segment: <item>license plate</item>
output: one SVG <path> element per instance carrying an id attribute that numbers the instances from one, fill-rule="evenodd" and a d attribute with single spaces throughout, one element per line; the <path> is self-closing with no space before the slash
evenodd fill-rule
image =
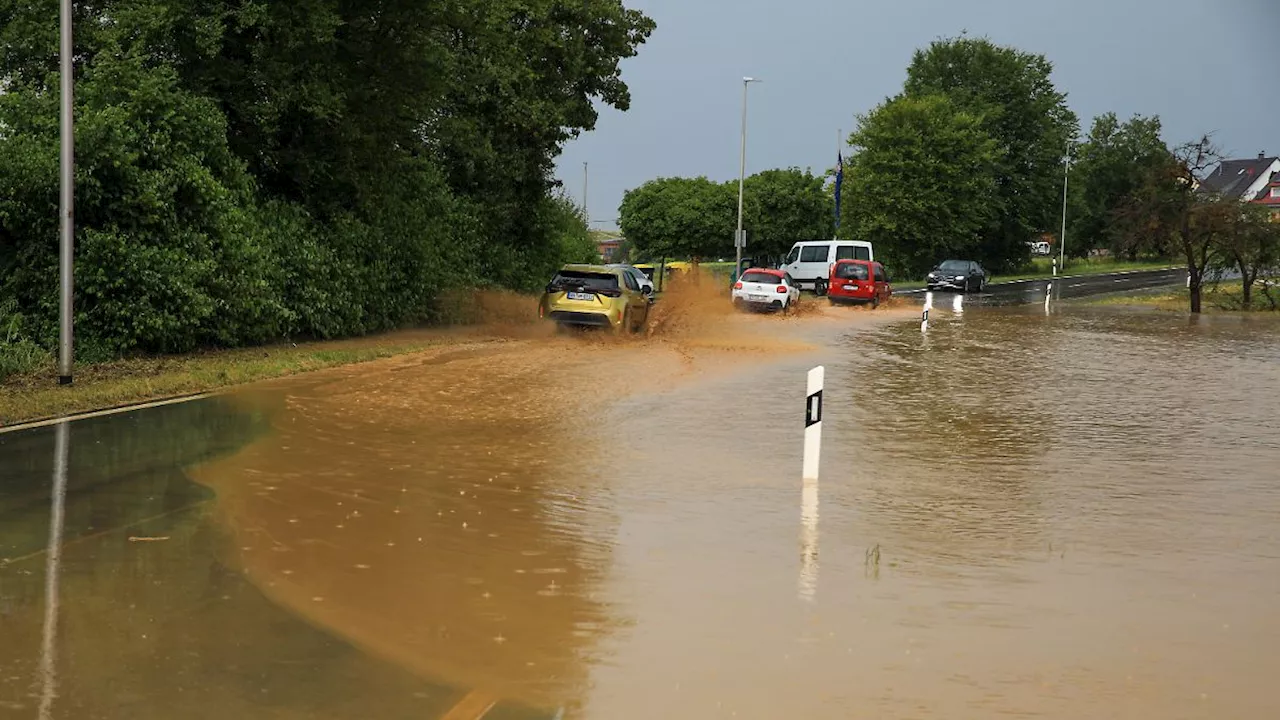
<path id="1" fill-rule="evenodd" d="M 747 297 L 753 301 L 763 301 L 767 300 L 767 296 L 758 294 L 751 294 Z"/>
<path id="2" fill-rule="evenodd" d="M 566 294 L 567 299 L 574 300 L 581 300 L 590 301 L 595 299 L 595 295 L 592 293 L 568 292 Z"/>
<path id="3" fill-rule="evenodd" d="M 842 288 L 847 291 L 856 291 L 859 289 L 857 285 L 846 285 Z"/>

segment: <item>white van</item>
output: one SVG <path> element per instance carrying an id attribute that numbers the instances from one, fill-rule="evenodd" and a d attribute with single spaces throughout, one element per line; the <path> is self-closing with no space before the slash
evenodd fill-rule
<path id="1" fill-rule="evenodd" d="M 819 294 L 824 294 L 832 266 L 837 260 L 852 259 L 874 261 L 872 243 L 861 241 L 833 240 L 797 242 L 792 248 L 780 268 L 789 275 L 799 287 L 813 290 Z"/>

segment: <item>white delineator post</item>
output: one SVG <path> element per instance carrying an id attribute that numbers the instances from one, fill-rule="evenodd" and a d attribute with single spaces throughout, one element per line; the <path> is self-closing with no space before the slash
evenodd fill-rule
<path id="1" fill-rule="evenodd" d="M 822 401 L 825 370 L 824 366 L 818 366 L 808 371 L 804 437 L 803 480 L 817 480 L 819 476 L 822 418 Z"/>
<path id="2" fill-rule="evenodd" d="M 933 306 L 933 292 L 926 292 L 925 297 L 925 302 L 922 313 L 921 326 L 922 332 L 927 330 L 928 326 L 929 314 Z"/>

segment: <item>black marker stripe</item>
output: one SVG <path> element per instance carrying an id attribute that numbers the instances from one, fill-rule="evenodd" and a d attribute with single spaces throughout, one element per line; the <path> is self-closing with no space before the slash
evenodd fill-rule
<path id="1" fill-rule="evenodd" d="M 807 428 L 820 422 L 822 418 L 822 399 L 823 391 L 821 389 L 815 393 L 808 396 L 806 403 L 806 412 L 805 427 Z"/>

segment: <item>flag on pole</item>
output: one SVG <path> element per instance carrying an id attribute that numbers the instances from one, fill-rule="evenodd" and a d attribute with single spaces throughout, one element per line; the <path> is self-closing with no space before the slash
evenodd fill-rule
<path id="1" fill-rule="evenodd" d="M 842 151 L 838 150 L 834 190 L 835 196 L 835 228 L 837 233 L 840 225 L 841 215 L 841 193 L 843 181 L 843 168 Z"/>

